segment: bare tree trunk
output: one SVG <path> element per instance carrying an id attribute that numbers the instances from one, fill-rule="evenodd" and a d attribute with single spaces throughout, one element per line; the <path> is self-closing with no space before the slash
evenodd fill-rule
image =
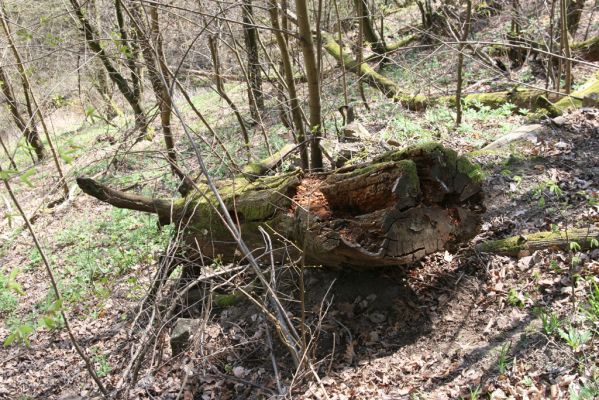
<path id="1" fill-rule="evenodd" d="M 185 178 L 177 163 L 177 157 L 171 125 L 172 113 L 172 98 L 169 91 L 170 77 L 165 63 L 160 28 L 158 10 L 157 6 L 153 4 L 148 6 L 149 13 L 149 27 L 144 23 L 143 6 L 136 2 L 131 10 L 132 21 L 141 43 L 141 51 L 146 63 L 148 74 L 157 102 L 160 113 L 161 126 L 167 152 L 167 160 L 173 174 L 182 180 Z"/>
<path id="2" fill-rule="evenodd" d="M 125 78 L 115 67 L 112 63 L 110 58 L 98 40 L 98 36 L 94 28 L 84 14 L 80 4 L 75 0 L 70 0 L 74 12 L 77 19 L 81 25 L 80 29 L 83 31 L 86 42 L 90 49 L 98 55 L 108 73 L 109 77 L 117 86 L 119 90 L 131 107 L 135 116 L 136 128 L 141 130 L 141 134 L 137 140 L 143 139 L 147 134 L 148 122 L 141 103 L 140 93 L 135 87 L 131 88 Z M 116 0 L 120 4 L 120 0 Z"/>
<path id="3" fill-rule="evenodd" d="M 259 121 L 259 113 L 264 107 L 264 98 L 262 88 L 261 72 L 260 68 L 259 51 L 257 40 L 257 30 L 254 23 L 252 3 L 252 0 L 243 0 L 242 8 L 242 12 L 244 36 L 248 60 L 248 66 L 247 70 L 249 81 L 249 91 L 248 95 L 249 99 L 250 110 L 252 117 L 255 121 Z"/>
<path id="4" fill-rule="evenodd" d="M 311 169 L 318 171 L 323 169 L 323 165 L 322 152 L 320 148 L 321 120 L 320 86 L 318 70 L 312 37 L 312 33 L 310 19 L 308 13 L 306 0 L 296 0 L 296 9 L 300 39 L 308 83 L 310 118 L 310 131 L 311 135 L 310 158 L 310 165 Z"/>
<path id="5" fill-rule="evenodd" d="M 211 35 L 208 38 L 210 51 L 213 63 L 213 66 L 215 74 L 215 83 L 219 94 L 227 103 L 235 114 L 241 129 L 244 142 L 244 146 L 249 161 L 250 156 L 250 150 L 249 135 L 244 120 L 235 104 L 226 93 L 220 72 L 220 62 L 218 50 L 218 44 L 216 38 Z"/>
<path id="6" fill-rule="evenodd" d="M 363 39 L 370 43 L 372 49 L 375 53 L 380 54 L 384 54 L 386 51 L 386 47 L 374 28 L 372 21 L 370 12 L 368 6 L 367 0 L 354 0 L 354 4 L 356 8 L 359 20 L 360 26 L 362 30 L 363 34 Z M 363 44 L 361 43 L 358 45 L 363 46 Z"/>
<path id="7" fill-rule="evenodd" d="M 570 35 L 574 38 L 578 29 L 583 9 L 585 4 L 585 0 L 569 0 L 567 8 L 567 24 Z"/>
<path id="8" fill-rule="evenodd" d="M 463 43 L 467 41 L 470 29 L 471 11 L 471 0 L 467 0 L 466 19 L 463 29 L 461 40 L 462 43 L 458 46 L 458 70 L 457 75 L 456 102 L 456 127 L 459 127 L 462 121 L 462 102 L 461 100 L 463 80 L 463 68 L 464 54 L 463 55 L 464 44 Z"/>
<path id="9" fill-rule="evenodd" d="M 104 103 L 104 117 L 106 121 L 110 121 L 122 113 L 113 99 L 113 94 L 109 84 L 109 79 L 108 74 L 101 61 L 93 60 L 93 67 L 91 73 L 91 80 L 92 84 L 100 96 L 100 97 Z M 101 17 L 95 0 L 90 2 L 90 11 L 93 15 L 97 26 L 100 26 Z"/>
<path id="10" fill-rule="evenodd" d="M 555 11 L 555 6 L 556 0 L 551 0 L 551 3 L 549 19 L 549 55 L 547 60 L 546 75 L 545 89 L 548 89 L 550 80 L 553 80 L 553 87 L 555 88 L 556 84 L 555 83 L 556 79 L 553 58 L 551 55 L 555 52 L 554 45 L 554 33 Z M 557 86 L 557 90 L 559 93 L 559 82 Z M 560 78 L 557 78 L 558 83 Z"/>
<path id="11" fill-rule="evenodd" d="M 342 38 L 343 32 L 341 28 L 341 21 L 340 21 L 338 5 L 337 0 L 333 0 L 334 4 L 335 11 L 336 17 L 336 22 L 339 28 L 338 33 L 338 40 L 340 47 L 340 62 L 342 70 L 342 81 L 344 97 L 344 105 L 349 107 L 349 99 L 347 87 L 346 70 L 343 55 L 343 42 Z"/>
<path id="12" fill-rule="evenodd" d="M 132 89 L 134 97 L 141 98 L 143 92 L 142 75 L 142 68 L 137 61 L 139 60 L 141 51 L 138 42 L 135 40 L 137 35 L 135 31 L 131 32 L 135 37 L 130 38 L 128 27 L 123 14 L 123 7 L 122 0 L 115 0 L 115 11 L 117 19 L 117 23 L 119 30 L 119 34 L 121 38 L 122 44 L 126 50 L 125 52 L 126 64 L 130 72 L 130 76 L 132 85 Z"/>
<path id="13" fill-rule="evenodd" d="M 35 113 L 39 119 L 41 124 L 56 167 L 59 178 L 59 183 L 64 192 L 65 196 L 68 196 L 69 191 L 57 152 L 54 146 L 47 126 L 39 104 L 37 102 L 33 92 L 21 58 L 18 50 L 12 38 L 6 17 L 7 17 L 4 8 L 4 4 L 2 1 L 2 25 L 10 47 L 13 53 L 20 74 L 28 93 L 31 97 L 32 105 L 35 109 Z"/>
<path id="14" fill-rule="evenodd" d="M 520 4 L 519 0 L 512 0 L 512 14 L 510 32 L 507 34 L 509 43 L 516 45 L 520 44 L 522 40 L 521 34 L 520 21 Z M 522 49 L 515 47 L 510 47 L 508 52 L 508 56 L 511 62 L 511 68 L 519 68 L 524 63 L 526 56 L 526 52 Z"/>
<path id="15" fill-rule="evenodd" d="M 10 82 L 4 70 L 4 68 L 0 67 L 0 80 L 3 82 L 1 86 L 3 94 L 6 99 L 9 110 L 13 118 L 14 123 L 24 136 L 28 144 L 32 146 L 36 154 L 38 161 L 44 160 L 45 154 L 45 149 L 37 131 L 38 130 L 33 129 L 33 121 L 31 121 L 31 125 L 28 124 L 21 114 L 18 108 L 18 103 L 15 98 L 12 90 Z"/>
<path id="16" fill-rule="evenodd" d="M 565 67 L 565 93 L 569 94 L 571 91 L 572 81 L 571 64 L 571 54 L 569 42 L 568 22 L 567 13 L 567 0 L 560 0 L 560 4 L 561 40 L 561 45 L 563 53 L 566 58 L 563 60 Z"/>
<path id="17" fill-rule="evenodd" d="M 281 55 L 281 60 L 283 64 L 284 74 L 286 84 L 289 97 L 292 118 L 296 133 L 297 139 L 299 146 L 302 168 L 306 171 L 309 167 L 308 154 L 304 143 L 305 139 L 305 133 L 303 120 L 301 115 L 301 111 L 294 80 L 290 54 L 288 49 L 287 42 L 281 30 L 281 25 L 279 21 L 278 7 L 276 0 L 269 0 L 269 12 L 273 29 Z"/>
<path id="18" fill-rule="evenodd" d="M 363 64 L 363 52 L 364 32 L 364 28 L 363 24 L 359 24 L 358 37 L 357 42 L 357 56 L 358 70 L 360 71 Z M 363 103 L 367 110 L 369 107 L 365 94 L 362 78 L 362 74 L 358 73 L 358 89 Z M 359 0 L 357 1 L 358 13 L 360 16 L 362 13 L 363 1 Z M 341 54 L 342 52 L 342 47 L 340 46 Z"/>

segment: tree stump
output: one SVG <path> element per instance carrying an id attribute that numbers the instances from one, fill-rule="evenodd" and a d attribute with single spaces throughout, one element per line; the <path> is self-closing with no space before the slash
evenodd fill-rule
<path id="1" fill-rule="evenodd" d="M 244 240 L 258 260 L 270 262 L 271 253 L 277 263 L 302 255 L 306 264 L 337 268 L 367 268 L 408 264 L 437 251 L 450 250 L 472 238 L 478 231 L 482 210 L 481 171 L 467 159 L 435 142 L 381 155 L 369 163 L 346 167 L 328 173 L 312 174 L 296 171 L 280 175 L 262 177 L 252 181 L 243 176 L 218 181 L 217 186 L 230 214 L 239 226 Z M 113 190 L 88 178 L 78 178 L 78 184 L 84 192 L 118 207 L 157 213 L 161 224 L 175 223 L 187 248 L 186 255 L 206 261 L 218 259 L 224 262 L 243 262 L 243 255 L 239 253 L 236 242 L 221 220 L 214 195 L 205 183 L 197 182 L 197 189 L 182 199 L 152 199 Z M 269 233 L 273 248 L 269 248 L 259 227 Z"/>

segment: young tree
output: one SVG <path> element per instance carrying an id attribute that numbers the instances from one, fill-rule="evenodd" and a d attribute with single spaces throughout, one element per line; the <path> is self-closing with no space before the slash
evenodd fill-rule
<path id="1" fill-rule="evenodd" d="M 318 171 L 323 169 L 323 163 L 322 152 L 320 148 L 321 118 L 320 83 L 316 57 L 314 49 L 310 19 L 308 12 L 306 0 L 296 0 L 296 10 L 299 33 L 299 38 L 302 50 L 308 85 L 308 92 L 309 96 L 308 101 L 310 113 L 310 131 L 311 135 L 310 142 L 310 165 L 311 169 Z"/>
<path id="2" fill-rule="evenodd" d="M 300 152 L 302 168 L 306 170 L 309 168 L 309 163 L 308 154 L 304 143 L 305 135 L 304 123 L 302 118 L 300 105 L 296 89 L 290 55 L 286 38 L 284 37 L 279 19 L 278 6 L 276 0 L 269 0 L 269 11 L 271 22 L 280 52 L 281 59 L 283 66 L 284 77 L 289 97 L 290 109 L 295 130 Z"/>
<path id="3" fill-rule="evenodd" d="M 15 44 L 8 24 L 7 17 L 4 6 L 4 2 L 2 2 L 0 7 L 1 11 L 1 24 L 5 33 L 10 47 L 14 56 L 20 76 L 22 80 L 24 91 L 30 97 L 31 101 L 30 107 L 32 108 L 31 115 L 32 121 L 34 116 L 37 116 L 42 127 L 44 134 L 52 155 L 54 163 L 56 167 L 59 179 L 59 185 L 62 187 L 65 197 L 68 197 L 69 191 L 56 148 L 54 147 L 53 142 L 42 111 L 31 88 L 30 82 L 24 66 L 25 65 Z M 27 133 L 24 129 L 23 133 Z"/>
<path id="4" fill-rule="evenodd" d="M 136 127 L 141 133 L 137 140 L 143 139 L 147 133 L 148 122 L 142 106 L 140 90 L 136 89 L 134 84 L 132 88 L 123 75 L 117 70 L 108 54 L 100 42 L 98 33 L 86 16 L 78 0 L 70 0 L 73 11 L 83 33 L 87 44 L 94 53 L 96 53 L 107 71 L 110 78 L 116 85 L 123 96 L 132 108 L 135 117 Z M 122 5 L 120 0 L 115 0 L 117 8 Z"/>
<path id="5" fill-rule="evenodd" d="M 458 47 L 458 70 L 457 74 L 456 105 L 456 127 L 460 127 L 462 120 L 462 103 L 461 99 L 462 95 L 463 77 L 464 45 L 463 43 L 467 41 L 470 29 L 470 23 L 472 11 L 472 7 L 471 0 L 467 0 L 466 19 L 462 30 L 462 34 L 460 40 L 460 44 Z"/>
<path id="6" fill-rule="evenodd" d="M 7 75 L 5 72 L 3 67 L 0 67 L 0 74 L 1 88 L 14 122 L 17 127 L 23 134 L 28 144 L 32 146 L 39 162 L 45 158 L 45 150 L 43 144 L 35 127 L 33 119 L 29 124 L 22 115 L 20 111 L 9 80 Z"/>
<path id="7" fill-rule="evenodd" d="M 386 51 L 386 46 L 376 31 L 372 22 L 372 17 L 369 9 L 367 0 L 354 0 L 354 4 L 358 15 L 360 25 L 363 33 L 363 37 L 365 41 L 369 42 L 373 51 L 378 54 L 384 54 Z"/>
<path id="8" fill-rule="evenodd" d="M 251 116 L 255 121 L 259 121 L 258 113 L 264 108 L 264 97 L 262 87 L 261 70 L 259 56 L 259 50 L 257 40 L 257 30 L 254 21 L 252 2 L 251 0 L 243 0 L 242 7 L 242 11 L 244 38 L 248 61 L 248 65 L 247 72 L 249 80 L 249 88 L 248 93 Z"/>
<path id="9" fill-rule="evenodd" d="M 160 117 L 162 130 L 167 151 L 167 160 L 174 175 L 184 180 L 184 176 L 177 164 L 177 157 L 171 124 L 172 114 L 172 97 L 169 89 L 171 81 L 164 56 L 162 35 L 160 29 L 158 8 L 154 3 L 147 7 L 149 19 L 149 24 L 144 23 L 145 19 L 143 14 L 144 7 L 139 3 L 135 3 L 131 10 L 133 16 L 132 21 L 141 44 L 141 49 L 146 65 L 148 74 L 158 105 L 160 112 Z"/>

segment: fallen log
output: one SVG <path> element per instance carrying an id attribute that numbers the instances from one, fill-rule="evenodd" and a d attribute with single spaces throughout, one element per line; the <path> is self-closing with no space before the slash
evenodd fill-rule
<path id="1" fill-rule="evenodd" d="M 586 250 L 599 247 L 598 243 L 599 237 L 599 226 L 595 225 L 587 228 L 571 229 L 563 231 L 555 231 L 541 232 L 525 235 L 521 235 L 497 240 L 482 242 L 476 246 L 476 250 L 480 252 L 522 257 L 527 256 L 538 250 L 553 249 L 567 250 L 571 249 L 572 243 L 577 243 L 578 246 L 573 247 L 578 250 Z"/>
<path id="2" fill-rule="evenodd" d="M 362 81 L 370 86 L 379 90 L 387 97 L 392 99 L 408 109 L 416 111 L 421 111 L 438 104 L 446 104 L 450 106 L 455 106 L 455 96 L 427 96 L 420 94 L 409 94 L 393 80 L 382 75 L 365 62 L 359 63 L 353 56 L 350 49 L 342 48 L 332 34 L 321 32 L 323 48 L 341 64 L 341 60 L 347 70 L 359 76 Z M 552 101 L 559 100 L 560 96 L 542 90 L 513 88 L 513 90 L 496 92 L 467 94 L 463 98 L 465 103 L 478 104 L 494 108 L 498 108 L 507 103 L 512 103 L 519 107 L 534 110 L 541 108 L 550 108 Z"/>
<path id="3" fill-rule="evenodd" d="M 580 88 L 567 96 L 552 104 L 548 108 L 550 115 L 554 117 L 584 106 L 587 101 L 590 101 L 592 107 L 599 107 L 599 71 Z"/>
<path id="4" fill-rule="evenodd" d="M 580 57 L 586 61 L 593 62 L 599 61 L 599 35 L 582 42 L 573 43 L 570 48 Z"/>
<path id="5" fill-rule="evenodd" d="M 307 264 L 339 268 L 364 268 L 408 264 L 436 251 L 451 250 L 477 233 L 483 208 L 480 170 L 466 159 L 436 143 L 430 143 L 382 155 L 370 163 L 347 167 L 331 172 L 311 175 L 298 171 L 275 176 L 262 177 L 252 182 L 243 176 L 218 181 L 217 186 L 231 216 L 238 222 L 244 241 L 253 251 L 255 257 L 268 262 L 271 252 L 277 262 L 302 254 Z M 199 182 L 195 191 L 182 199 L 151 199 L 114 190 L 88 178 L 80 177 L 76 182 L 84 192 L 114 206 L 158 214 L 160 224 L 175 223 L 188 247 L 186 254 L 226 262 L 244 261 L 237 248 L 237 244 L 223 224 L 216 207 L 215 197 L 206 184 Z M 268 251 L 260 228 L 269 231 L 274 247 Z"/>

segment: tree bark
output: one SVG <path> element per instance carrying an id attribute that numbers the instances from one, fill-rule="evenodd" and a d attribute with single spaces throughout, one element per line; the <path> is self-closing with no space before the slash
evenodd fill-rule
<path id="1" fill-rule="evenodd" d="M 287 41 L 283 34 L 279 20 L 278 6 L 276 0 L 269 0 L 269 11 L 271 22 L 279 49 L 281 54 L 281 59 L 283 67 L 285 82 L 289 96 L 290 110 L 296 134 L 298 144 L 300 145 L 299 149 L 302 167 L 305 171 L 309 169 L 309 160 L 305 142 L 305 130 L 299 100 L 297 95 L 290 54 L 288 48 Z"/>
<path id="2" fill-rule="evenodd" d="M 96 53 L 107 71 L 110 78 L 117 86 L 119 90 L 131 107 L 135 116 L 136 126 L 142 133 L 139 138 L 142 139 L 147 133 L 148 122 L 141 103 L 140 92 L 134 88 L 131 88 L 122 74 L 115 68 L 106 52 L 99 42 L 97 33 L 84 14 L 77 0 L 70 0 L 74 12 L 77 19 L 81 25 L 80 29 L 83 31 L 86 43 L 94 53 Z M 122 0 L 115 0 L 119 2 Z"/>
<path id="3" fill-rule="evenodd" d="M 247 154 L 248 161 L 251 155 L 250 150 L 249 135 L 244 120 L 235 104 L 227 94 L 224 87 L 223 81 L 220 75 L 220 63 L 217 39 L 211 35 L 208 38 L 208 42 L 213 64 L 215 76 L 215 83 L 219 94 L 228 104 L 234 113 L 240 126 L 244 143 L 244 149 Z"/>
<path id="4" fill-rule="evenodd" d="M 585 4 L 585 0 L 569 0 L 567 7 L 567 23 L 569 34 L 574 38 L 578 29 L 583 9 Z"/>
<path id="5" fill-rule="evenodd" d="M 149 27 L 146 26 L 142 13 L 143 8 L 141 4 L 135 4 L 132 10 L 136 20 L 132 22 L 137 32 L 137 36 L 141 39 L 141 50 L 147 66 L 148 75 L 157 101 L 160 114 L 161 125 L 167 152 L 167 159 L 173 175 L 177 176 L 180 180 L 184 180 L 184 175 L 180 170 L 177 163 L 177 156 L 174 139 L 171 126 L 172 110 L 172 98 L 169 90 L 170 78 L 163 53 L 162 36 L 160 30 L 158 10 L 157 5 L 149 5 Z"/>
<path id="6" fill-rule="evenodd" d="M 456 106 L 456 127 L 460 126 L 462 122 L 462 97 L 463 75 L 463 70 L 464 56 L 463 52 L 464 46 L 462 43 L 458 46 L 458 64 L 456 96 L 455 104 Z M 472 3 L 471 5 L 471 0 L 467 0 L 466 19 L 462 33 L 461 42 L 465 42 L 468 37 L 470 29 L 471 11 Z"/>
<path id="7" fill-rule="evenodd" d="M 354 4 L 358 14 L 359 21 L 363 34 L 364 40 L 370 43 L 372 50 L 376 53 L 381 55 L 386 53 L 387 49 L 384 43 L 379 36 L 374 27 L 372 22 L 367 0 L 354 0 Z M 359 46 L 363 45 L 361 42 Z"/>
<path id="8" fill-rule="evenodd" d="M 311 135 L 310 144 L 310 166 L 312 170 L 319 171 L 323 169 L 323 161 L 322 152 L 320 148 L 320 138 L 322 127 L 321 120 L 320 84 L 319 75 L 312 36 L 312 30 L 308 13 L 306 0 L 296 0 L 296 9 L 300 40 L 308 84 L 308 92 L 309 96 L 308 100 L 310 112 L 310 131 Z"/>
<path id="9" fill-rule="evenodd" d="M 450 250 L 473 237 L 478 230 L 483 209 L 480 176 L 480 171 L 466 159 L 438 144 L 431 143 L 381 155 L 371 163 L 344 168 L 327 174 L 308 175 L 298 171 L 278 176 L 263 177 L 252 182 L 240 176 L 218 182 L 220 193 L 232 218 L 239 223 L 243 239 L 253 250 L 257 258 L 271 256 L 265 249 L 264 239 L 258 228 L 263 226 L 273 231 L 273 256 L 278 260 L 298 256 L 300 248 L 308 264 L 337 268 L 366 268 L 408 264 L 437 251 Z M 182 199 L 152 199 L 111 189 L 88 178 L 80 178 L 76 181 L 84 192 L 114 206 L 158 214 L 161 223 L 174 222 L 182 232 L 187 254 L 230 262 L 242 261 L 237 250 L 237 244 L 223 224 L 215 208 L 216 200 L 204 184 L 198 183 L 199 190 Z"/>
<path id="10" fill-rule="evenodd" d="M 259 114 L 264 107 L 264 98 L 262 90 L 262 85 L 258 45 L 257 40 L 257 30 L 254 24 L 252 0 L 243 0 L 242 9 L 244 36 L 248 61 L 248 66 L 247 71 L 249 79 L 249 91 L 248 95 L 251 114 L 255 121 L 260 121 Z"/>
<path id="11" fill-rule="evenodd" d="M 14 96 L 8 77 L 5 72 L 4 68 L 0 67 L 0 78 L 2 91 L 7 102 L 9 110 L 13 118 L 14 123 L 24 136 L 28 144 L 32 146 L 36 154 L 38 161 L 44 160 L 45 155 L 45 150 L 42 142 L 36 129 L 34 128 L 33 121 L 29 125 L 25 120 L 19 111 L 18 104 Z"/>

